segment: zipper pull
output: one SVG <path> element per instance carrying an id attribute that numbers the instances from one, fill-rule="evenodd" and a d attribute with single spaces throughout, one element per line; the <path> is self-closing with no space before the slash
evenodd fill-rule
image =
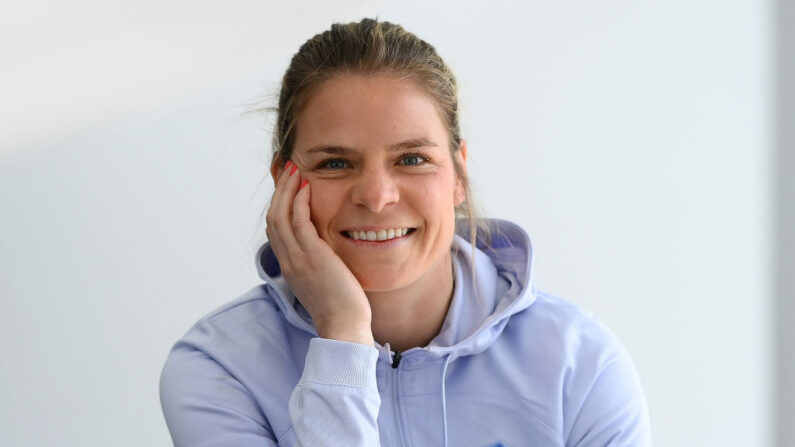
<path id="1" fill-rule="evenodd" d="M 392 367 L 393 369 L 398 368 L 401 358 L 401 352 L 399 351 L 395 351 L 395 353 L 393 357 Z"/>

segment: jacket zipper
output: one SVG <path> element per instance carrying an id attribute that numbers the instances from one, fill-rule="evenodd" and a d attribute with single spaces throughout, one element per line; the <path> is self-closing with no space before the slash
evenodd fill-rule
<path id="1" fill-rule="evenodd" d="M 395 355 L 393 356 L 392 367 L 394 369 L 398 368 L 400 362 L 401 356 L 401 352 L 399 351 L 395 351 Z"/>
<path id="2" fill-rule="evenodd" d="M 398 368 L 400 361 L 401 355 L 400 351 L 395 351 L 395 355 L 393 358 L 392 366 L 394 373 L 392 377 L 392 381 L 394 409 L 396 420 L 397 420 L 396 429 L 398 436 L 398 446 L 406 446 L 403 431 L 404 427 L 399 404 L 399 387 L 398 382 L 400 371 Z"/>

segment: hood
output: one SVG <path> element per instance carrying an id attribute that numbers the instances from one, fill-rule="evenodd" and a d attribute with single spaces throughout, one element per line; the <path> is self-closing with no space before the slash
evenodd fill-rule
<path id="1" fill-rule="evenodd" d="M 488 237 L 478 232 L 477 246 L 474 250 L 469 241 L 469 228 L 465 221 L 459 219 L 451 250 L 455 275 L 455 289 L 448 313 L 439 334 L 429 343 L 427 350 L 436 356 L 458 357 L 479 353 L 491 346 L 507 324 L 510 316 L 527 308 L 536 300 L 531 280 L 532 264 L 532 247 L 528 236 L 520 227 L 510 222 L 496 219 L 483 219 L 490 233 Z M 292 293 L 281 273 L 279 265 L 269 243 L 264 243 L 257 252 L 256 261 L 258 273 L 266 283 L 266 287 L 289 323 L 312 334 L 317 334 L 309 314 Z"/>

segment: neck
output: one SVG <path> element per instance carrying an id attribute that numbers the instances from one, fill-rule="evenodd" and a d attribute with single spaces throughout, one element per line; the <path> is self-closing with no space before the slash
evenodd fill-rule
<path id="1" fill-rule="evenodd" d="M 389 343 L 393 350 L 403 351 L 410 348 L 427 346 L 439 332 L 445 319 L 453 294 L 453 285 L 452 258 L 448 253 L 435 268 L 431 269 L 415 282 L 403 288 L 384 292 L 366 292 L 372 311 L 372 330 L 375 340 L 382 344 Z"/>

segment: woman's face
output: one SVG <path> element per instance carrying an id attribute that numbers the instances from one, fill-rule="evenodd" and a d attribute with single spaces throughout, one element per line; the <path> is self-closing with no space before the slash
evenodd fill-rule
<path id="1" fill-rule="evenodd" d="M 327 242 L 353 273 L 366 291 L 390 291 L 409 286 L 421 278 L 441 278 L 450 271 L 450 247 L 454 233 L 455 219 L 454 207 L 465 199 L 465 188 L 456 175 L 446 130 L 432 97 L 411 82 L 387 76 L 361 75 L 340 75 L 322 83 L 314 90 L 297 117 L 297 130 L 292 159 L 311 186 L 311 218 L 320 237 Z M 460 164 L 464 166 L 466 148 L 462 142 L 462 149 L 457 152 Z"/>

